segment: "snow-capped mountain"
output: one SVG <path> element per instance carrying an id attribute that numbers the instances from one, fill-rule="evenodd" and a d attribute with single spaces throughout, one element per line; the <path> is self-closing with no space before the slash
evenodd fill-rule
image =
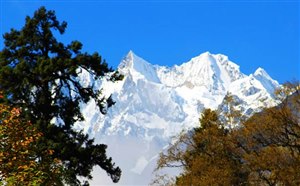
<path id="1" fill-rule="evenodd" d="M 184 129 L 186 130 L 199 125 L 199 115 L 203 108 L 208 108 L 217 109 L 222 102 L 225 95 L 229 92 L 237 98 L 240 102 L 240 107 L 245 114 L 249 115 L 263 107 L 275 105 L 273 91 L 280 86 L 277 81 L 273 80 L 263 69 L 259 68 L 252 74 L 246 75 L 240 72 L 238 65 L 230 61 L 227 56 L 220 54 L 211 54 L 208 52 L 202 54 L 179 66 L 167 67 L 163 66 L 153 65 L 136 55 L 131 50 L 121 62 L 118 68 L 119 72 L 124 75 L 124 80 L 113 83 L 104 79 L 96 81 L 90 76 L 83 71 L 81 74 L 80 81 L 86 84 L 95 83 L 98 89 L 102 88 L 105 96 L 112 96 L 116 104 L 111 107 L 106 115 L 102 115 L 97 108 L 93 100 L 86 105 L 82 105 L 81 109 L 85 117 L 85 122 L 77 123 L 76 126 L 95 137 L 97 141 L 107 143 L 109 148 L 108 150 L 113 158 L 123 171 L 123 176 L 119 184 L 145 184 L 149 183 L 158 153 L 170 142 L 171 137 L 177 134 Z M 99 183 L 103 183 L 102 179 Z"/>

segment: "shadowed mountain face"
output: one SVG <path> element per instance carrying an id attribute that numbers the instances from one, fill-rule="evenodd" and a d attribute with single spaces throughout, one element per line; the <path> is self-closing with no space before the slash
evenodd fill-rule
<path id="1" fill-rule="evenodd" d="M 199 125 L 199 114 L 203 108 L 217 109 L 222 102 L 225 96 L 229 91 L 239 102 L 238 106 L 247 116 L 260 110 L 261 108 L 275 105 L 273 91 L 281 86 L 267 74 L 263 69 L 259 68 L 253 74 L 247 75 L 240 72 L 238 65 L 230 61 L 227 56 L 216 54 L 204 53 L 179 66 L 168 67 L 155 65 L 150 64 L 130 51 L 128 54 L 121 62 L 118 69 L 125 77 L 122 81 L 114 83 L 104 80 L 94 81 L 93 78 L 83 71 L 79 81 L 87 85 L 93 83 L 98 89 L 103 88 L 103 94 L 107 96 L 111 95 L 116 104 L 109 109 L 107 115 L 102 115 L 97 108 L 95 102 L 90 102 L 86 105 L 82 105 L 81 109 L 84 114 L 86 121 L 75 124 L 77 128 L 82 129 L 96 138 L 96 140 L 109 144 L 109 151 L 116 162 L 121 167 L 124 174 L 120 181 L 120 184 L 148 184 L 155 164 L 157 155 L 170 141 L 170 137 L 176 135 L 182 130 L 186 130 Z"/>

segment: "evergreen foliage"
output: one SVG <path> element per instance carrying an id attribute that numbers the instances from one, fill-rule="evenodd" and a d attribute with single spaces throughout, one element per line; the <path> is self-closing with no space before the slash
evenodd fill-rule
<path id="1" fill-rule="evenodd" d="M 200 120 L 201 126 L 195 128 L 193 132 L 181 134 L 175 143 L 170 146 L 165 152 L 160 154 L 157 170 L 167 167 L 182 167 L 183 171 L 180 175 L 176 177 L 176 181 L 166 183 L 165 178 L 157 176 L 153 183 L 159 183 L 162 179 L 166 185 L 253 185 L 300 185 L 300 114 L 300 87 L 298 82 L 294 83 L 286 83 L 283 88 L 277 91 L 278 98 L 281 98 L 281 104 L 272 108 L 267 108 L 246 120 L 235 109 L 233 117 L 240 121 L 240 127 L 229 130 L 223 128 L 228 124 L 226 122 L 232 123 L 232 119 L 220 121 L 218 112 L 209 109 L 205 109 Z M 225 97 L 226 101 L 232 104 L 232 99 Z"/>
<path id="2" fill-rule="evenodd" d="M 2 51 L 0 51 L 0 88 L 3 92 L 6 100 L 6 103 L 14 107 L 22 109 L 22 116 L 35 125 L 38 131 L 43 132 L 37 143 L 36 153 L 41 164 L 49 158 L 42 153 L 48 150 L 53 150 L 51 158 L 60 160 L 65 170 L 64 174 L 61 178 L 63 182 L 73 185 L 79 185 L 80 183 L 76 176 L 81 176 L 91 179 L 91 171 L 93 167 L 97 165 L 104 169 L 114 182 L 118 182 L 121 176 L 121 172 L 120 168 L 115 166 L 111 158 L 106 157 L 106 150 L 107 146 L 103 144 L 94 144 L 93 140 L 81 132 L 75 131 L 72 127 L 75 122 L 84 120 L 79 107 L 79 103 L 86 103 L 93 98 L 99 107 L 101 112 L 105 113 L 108 106 L 114 104 L 111 99 L 101 98 L 101 90 L 95 90 L 93 85 L 83 86 L 78 80 L 78 75 L 82 70 L 86 70 L 95 78 L 101 78 L 108 72 L 112 71 L 98 53 L 90 54 L 81 52 L 82 44 L 78 41 L 74 41 L 67 45 L 60 42 L 55 38 L 53 31 L 57 31 L 62 35 L 65 31 L 67 24 L 66 22 L 60 23 L 57 19 L 54 11 L 48 11 L 45 7 L 41 7 L 35 12 L 33 17 L 27 16 L 25 26 L 20 30 L 11 29 L 9 33 L 4 34 L 5 45 Z M 111 76 L 112 81 L 119 80 L 121 77 L 117 72 Z M 51 123 L 52 118 L 57 118 L 56 124 Z M 47 180 L 50 183 L 54 180 Z"/>

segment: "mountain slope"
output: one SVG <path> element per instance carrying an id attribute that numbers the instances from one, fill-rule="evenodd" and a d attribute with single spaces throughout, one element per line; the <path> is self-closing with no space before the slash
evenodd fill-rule
<path id="1" fill-rule="evenodd" d="M 177 134 L 183 129 L 187 130 L 198 125 L 199 114 L 203 108 L 209 108 L 216 109 L 222 101 L 227 92 L 230 92 L 241 100 L 240 106 L 245 114 L 249 115 L 258 110 L 262 107 L 274 105 L 273 94 L 274 90 L 280 86 L 277 81 L 273 80 L 263 69 L 258 68 L 255 73 L 248 76 L 239 71 L 239 66 L 229 60 L 227 56 L 216 54 L 204 53 L 179 66 L 167 67 L 150 64 L 130 51 L 128 54 L 121 62 L 118 69 L 125 76 L 122 81 L 115 83 L 110 82 L 105 79 L 94 82 L 93 78 L 84 73 L 81 74 L 80 81 L 87 83 L 95 83 L 99 89 L 103 87 L 103 94 L 108 97 L 110 94 L 117 103 L 109 109 L 107 115 L 102 115 L 97 108 L 94 102 L 90 102 L 86 105 L 82 105 L 82 110 L 86 120 L 85 122 L 77 123 L 76 126 L 95 137 L 97 141 L 108 143 L 110 153 L 123 170 L 124 175 L 120 183 L 123 184 L 145 184 L 149 183 L 157 155 L 170 141 L 171 137 Z M 139 181 L 136 177 L 142 177 Z"/>

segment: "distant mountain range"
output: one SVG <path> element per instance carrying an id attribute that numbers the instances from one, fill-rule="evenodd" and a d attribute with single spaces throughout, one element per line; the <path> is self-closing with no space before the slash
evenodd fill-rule
<path id="1" fill-rule="evenodd" d="M 205 108 L 217 109 L 222 102 L 225 95 L 229 92 L 239 101 L 239 108 L 248 116 L 264 107 L 275 106 L 273 91 L 281 86 L 274 80 L 262 68 L 258 68 L 253 74 L 246 75 L 241 72 L 238 65 L 230 61 L 226 55 L 204 53 L 179 66 L 168 67 L 151 64 L 130 51 L 120 64 L 118 70 L 125 78 L 121 81 L 113 83 L 104 78 L 96 81 L 86 71 L 82 70 L 79 81 L 84 85 L 95 84 L 97 89 L 103 89 L 103 95 L 112 97 L 116 104 L 109 108 L 107 115 L 103 116 L 93 101 L 80 107 L 85 117 L 85 122 L 76 123 L 76 127 L 96 138 L 97 142 L 108 144 L 108 152 L 124 172 L 119 184 L 135 185 L 147 185 L 150 181 L 158 155 L 171 141 L 171 137 L 183 131 L 199 125 L 199 118 L 201 111 Z M 101 170 L 95 170 L 92 185 L 105 184 L 111 183 Z"/>

